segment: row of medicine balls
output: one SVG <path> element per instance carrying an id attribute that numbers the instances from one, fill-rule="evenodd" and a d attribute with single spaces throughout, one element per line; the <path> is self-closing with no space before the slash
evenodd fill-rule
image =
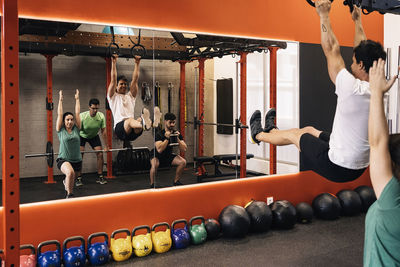
<path id="1" fill-rule="evenodd" d="M 247 204 L 245 208 L 235 205 L 229 205 L 222 210 L 219 216 L 219 221 L 223 235 L 229 238 L 237 238 L 244 237 L 249 231 L 256 232 L 263 232 L 267 231 L 271 228 L 282 229 L 289 229 L 293 228 L 296 222 L 304 223 L 308 223 L 312 220 L 314 213 L 318 218 L 331 220 L 337 218 L 341 215 L 350 216 L 358 214 L 362 211 L 367 211 L 369 207 L 376 199 L 373 189 L 367 186 L 361 186 L 353 190 L 342 190 L 337 193 L 337 196 L 327 193 L 320 194 L 313 200 L 312 207 L 308 204 L 304 202 L 299 203 L 295 208 L 288 200 L 281 200 L 274 202 L 269 205 L 262 201 L 253 201 Z"/>

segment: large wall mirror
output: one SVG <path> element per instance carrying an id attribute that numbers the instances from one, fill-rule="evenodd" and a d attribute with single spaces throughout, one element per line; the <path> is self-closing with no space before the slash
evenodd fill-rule
<path id="1" fill-rule="evenodd" d="M 86 153 L 83 157 L 81 184 L 74 182 L 74 197 L 147 189 L 153 189 L 240 178 L 240 133 L 236 133 L 237 122 L 240 118 L 240 65 L 241 53 L 247 53 L 246 92 L 247 96 L 246 105 L 247 117 L 244 121 L 247 126 L 251 115 L 257 109 L 264 113 L 269 110 L 270 84 L 270 56 L 269 47 L 279 47 L 277 54 L 277 84 L 278 128 L 299 127 L 299 43 L 188 33 L 184 33 L 114 26 L 56 22 L 20 19 L 20 165 L 21 185 L 21 203 L 59 199 L 64 198 L 63 176 L 57 165 L 55 153 L 53 169 L 55 183 L 49 183 L 48 156 L 25 158 L 28 154 L 45 153 L 48 140 L 48 110 L 52 108 L 52 147 L 57 154 L 60 144 L 56 130 L 56 124 L 59 90 L 63 90 L 63 110 L 74 112 L 76 89 L 79 89 L 81 112 L 90 112 L 89 100 L 95 98 L 99 100 L 98 112 L 103 113 L 107 121 L 107 84 L 112 78 L 109 73 L 115 61 L 118 76 L 125 75 L 127 91 L 134 92 L 135 69 L 138 69 L 137 89 L 134 102 L 134 120 L 145 122 L 143 132 L 129 141 L 123 142 L 115 130 L 116 115 L 109 111 L 112 139 L 112 149 L 125 149 L 112 152 L 112 173 L 108 172 L 107 153 L 103 153 L 103 165 L 96 153 Z M 246 140 L 247 171 L 246 177 L 269 175 L 269 146 L 265 144 L 258 146 Z M 299 171 L 299 160 L 296 147 L 278 147 L 277 173 L 290 173 Z M 48 78 L 50 74 L 52 81 L 52 105 L 48 100 Z M 125 97 L 120 103 L 110 108 L 126 109 Z M 103 148 L 106 141 L 100 129 L 99 135 Z M 85 151 L 92 151 L 91 143 L 85 143 Z M 97 179 L 101 169 L 106 182 Z M 111 57 L 116 53 L 119 57 L 114 61 Z M 126 116 L 123 110 L 118 116 Z M 49 60 L 52 65 L 49 73 Z M 247 138 L 251 132 L 247 129 Z"/>

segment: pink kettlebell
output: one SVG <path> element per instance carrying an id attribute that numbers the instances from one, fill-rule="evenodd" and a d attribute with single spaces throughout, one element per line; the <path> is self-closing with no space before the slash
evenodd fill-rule
<path id="1" fill-rule="evenodd" d="M 27 249 L 31 250 L 31 252 L 30 254 L 26 254 L 20 255 L 20 267 L 35 267 L 36 265 L 36 257 L 35 248 L 33 245 L 27 244 L 29 245 L 24 245 L 20 246 L 20 251 L 23 250 L 27 250 Z"/>

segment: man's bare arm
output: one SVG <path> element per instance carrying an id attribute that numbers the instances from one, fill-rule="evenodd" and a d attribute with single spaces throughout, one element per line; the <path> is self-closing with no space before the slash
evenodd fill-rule
<path id="1" fill-rule="evenodd" d="M 108 87 L 108 92 L 107 90 L 108 95 L 110 98 L 115 94 L 117 85 L 117 75 L 116 62 L 118 57 L 117 55 L 113 55 L 111 58 L 111 78 L 110 83 Z"/>
<path id="2" fill-rule="evenodd" d="M 360 43 L 361 41 L 366 40 L 367 40 L 362 24 L 361 17 L 361 9 L 358 7 L 354 5 L 354 8 L 352 14 L 352 20 L 354 21 L 355 25 L 354 45 L 354 47 L 357 47 Z"/>
<path id="3" fill-rule="evenodd" d="M 331 80 L 335 85 L 337 73 L 345 67 L 344 61 L 341 55 L 340 50 L 340 46 L 336 37 L 332 29 L 330 21 L 329 14 L 331 8 L 331 4 L 330 0 L 319 0 L 315 2 L 317 12 L 320 17 L 321 39 L 321 45 L 327 60 L 328 72 Z"/>
<path id="4" fill-rule="evenodd" d="M 140 69 L 139 64 L 140 66 L 140 60 L 141 60 L 140 56 L 135 56 L 135 65 L 134 70 L 132 76 L 132 80 L 130 86 L 130 91 L 133 97 L 136 97 L 138 90 L 138 84 Z"/>

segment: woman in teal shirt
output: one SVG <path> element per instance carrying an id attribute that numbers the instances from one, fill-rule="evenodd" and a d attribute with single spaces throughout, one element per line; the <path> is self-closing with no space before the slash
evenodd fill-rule
<path id="1" fill-rule="evenodd" d="M 63 105 L 62 107 L 63 97 L 62 90 L 60 90 L 59 94 L 58 115 L 57 113 L 56 130 L 60 143 L 59 154 L 57 160 L 57 166 L 66 177 L 63 181 L 66 193 L 66 198 L 70 198 L 73 197 L 73 193 L 74 181 L 76 177 L 76 172 L 80 171 L 82 167 L 82 158 L 80 150 L 80 138 L 79 133 L 81 125 L 80 113 L 79 90 L 76 90 L 75 99 L 76 100 L 75 107 L 75 116 L 70 112 L 63 113 Z"/>
<path id="2" fill-rule="evenodd" d="M 400 134 L 393 134 L 389 136 L 387 121 L 385 116 L 383 100 L 384 94 L 391 88 L 397 76 L 386 82 L 385 73 L 385 61 L 381 59 L 377 62 L 375 61 L 369 71 L 369 79 L 371 94 L 369 120 L 370 165 L 370 176 L 373 187 L 378 200 L 369 208 L 366 218 L 365 225 L 364 260 L 364 266 L 400 266 L 400 156 Z"/>

